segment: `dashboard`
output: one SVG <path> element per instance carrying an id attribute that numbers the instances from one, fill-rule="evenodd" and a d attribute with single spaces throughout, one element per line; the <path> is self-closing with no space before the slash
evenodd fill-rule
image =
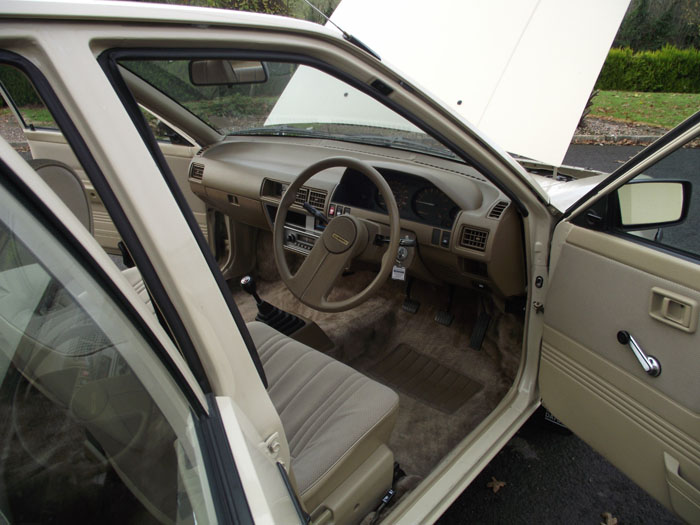
<path id="1" fill-rule="evenodd" d="M 410 239 L 405 250 L 400 250 L 394 265 L 405 268 L 407 275 L 434 283 L 476 288 L 506 298 L 522 295 L 525 289 L 525 270 L 521 217 L 508 198 L 474 168 L 463 163 L 405 151 L 319 139 L 284 137 L 230 137 L 225 141 L 199 152 L 190 163 L 189 180 L 191 190 L 211 208 L 239 224 L 254 229 L 272 231 L 281 197 L 298 174 L 317 161 L 334 156 L 351 156 L 372 165 L 385 178 L 397 202 L 402 238 Z M 324 225 L 302 206 L 311 205 L 329 218 L 349 213 L 360 219 L 372 222 L 381 232 L 358 259 L 378 265 L 384 252 L 383 234 L 388 235 L 388 217 L 386 204 L 374 184 L 362 173 L 346 167 L 333 167 L 316 174 L 298 191 L 286 217 L 284 248 L 306 256 L 323 233 Z"/>

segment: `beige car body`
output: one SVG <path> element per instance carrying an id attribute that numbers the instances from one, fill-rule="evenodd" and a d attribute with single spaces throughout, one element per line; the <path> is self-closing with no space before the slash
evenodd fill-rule
<path id="1" fill-rule="evenodd" d="M 700 302 L 700 272 L 698 263 L 571 224 L 576 215 L 700 131 L 700 122 L 585 202 L 581 202 L 563 223 L 534 175 L 458 117 L 423 94 L 377 60 L 325 28 L 296 20 L 214 10 L 116 3 L 77 4 L 7 0 L 0 9 L 0 48 L 22 55 L 42 71 L 97 162 L 138 235 L 194 343 L 219 404 L 253 517 L 259 523 L 284 523 L 295 518 L 275 477 L 278 473 L 264 451 L 267 436 L 282 435 L 279 457 L 289 465 L 289 452 L 281 422 L 260 381 L 218 287 L 165 181 L 96 58 L 104 51 L 117 47 L 236 47 L 248 49 L 291 51 L 319 59 L 368 84 L 378 79 L 393 89 L 391 100 L 475 160 L 528 211 L 522 219 L 527 296 L 522 354 L 516 380 L 495 409 L 440 462 L 428 477 L 393 509 L 388 520 L 396 524 L 435 522 L 545 399 L 547 406 L 574 431 L 597 448 L 653 496 L 688 521 L 700 520 L 700 425 L 697 382 L 688 379 L 700 364 L 698 333 L 683 332 L 653 320 L 648 314 L 648 291 L 656 286 Z M 664 364 L 664 373 L 656 383 L 643 373 L 631 355 L 612 343 L 621 312 L 630 332 L 642 332 L 657 345 L 653 352 Z M 5 144 L 1 145 L 3 158 L 71 228 L 78 228 L 62 204 Z M 85 233 L 80 239 L 135 306 L 140 300 L 115 271 L 111 261 Z M 199 148 L 171 149 L 172 157 L 181 157 L 180 174 Z M 206 146 L 221 137 L 185 129 L 193 139 Z M 615 284 L 623 287 L 614 297 L 603 290 Z M 206 232 L 204 205 L 196 218 Z M 154 329 L 170 349 L 172 345 L 158 325 Z M 106 235 L 100 242 L 112 251 L 116 245 Z M 44 146 L 61 141 L 55 137 L 43 137 Z M 60 157 L 56 153 L 38 150 L 39 156 Z M 581 312 L 582 293 L 590 309 Z M 674 353 L 667 346 L 685 350 Z M 634 296 L 634 309 L 627 303 Z"/>

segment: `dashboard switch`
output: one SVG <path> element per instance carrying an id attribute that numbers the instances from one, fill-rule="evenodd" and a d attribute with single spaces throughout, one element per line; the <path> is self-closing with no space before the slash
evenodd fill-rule
<path id="1" fill-rule="evenodd" d="M 440 244 L 443 248 L 449 248 L 450 244 L 450 232 L 446 231 L 443 231 L 442 234 Z"/>
<path id="2" fill-rule="evenodd" d="M 440 243 L 440 230 L 436 228 L 435 227 L 432 231 L 431 244 L 435 245 L 439 245 Z"/>

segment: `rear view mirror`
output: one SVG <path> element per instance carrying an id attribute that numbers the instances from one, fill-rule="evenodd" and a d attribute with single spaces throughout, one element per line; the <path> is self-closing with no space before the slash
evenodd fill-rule
<path id="1" fill-rule="evenodd" d="M 190 80 L 193 85 L 204 86 L 229 85 L 261 83 L 267 81 L 267 71 L 263 63 L 259 61 L 242 61 L 222 59 L 204 59 L 200 60 L 192 60 L 189 65 Z"/>
<path id="2" fill-rule="evenodd" d="M 617 189 L 617 196 L 619 201 L 620 225 L 626 229 L 639 229 L 666 226 L 683 221 L 687 213 L 691 188 L 690 181 L 680 181 L 642 180 L 628 183 Z"/>

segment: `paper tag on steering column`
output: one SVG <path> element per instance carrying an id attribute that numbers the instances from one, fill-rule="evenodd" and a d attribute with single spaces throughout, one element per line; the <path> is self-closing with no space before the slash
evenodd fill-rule
<path id="1" fill-rule="evenodd" d="M 394 265 L 392 271 L 392 278 L 393 280 L 397 280 L 404 281 L 406 277 L 406 269 L 403 267 L 396 265 Z"/>

